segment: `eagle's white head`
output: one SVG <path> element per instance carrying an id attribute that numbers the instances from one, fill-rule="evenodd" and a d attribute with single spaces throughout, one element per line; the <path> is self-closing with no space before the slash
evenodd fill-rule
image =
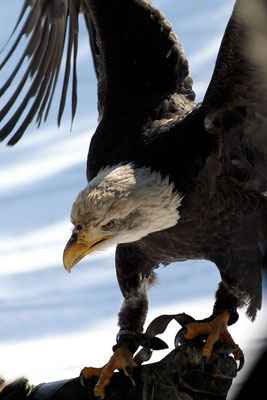
<path id="1" fill-rule="evenodd" d="M 151 172 L 150 168 L 140 167 L 135 167 L 131 164 L 103 168 L 78 195 L 71 212 L 71 221 L 74 226 L 72 235 L 65 248 L 63 259 L 65 268 L 70 272 L 71 268 L 76 264 L 86 255 L 97 249 L 103 249 L 111 245 L 136 241 L 151 233 L 169 228 L 175 225 L 179 218 L 179 208 L 182 198 L 181 194 L 174 191 L 174 186 L 167 177 L 163 179 L 159 172 Z"/>

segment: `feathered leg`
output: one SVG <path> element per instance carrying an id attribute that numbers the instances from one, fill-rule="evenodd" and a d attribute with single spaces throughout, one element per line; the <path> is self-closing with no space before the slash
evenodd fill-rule
<path id="1" fill-rule="evenodd" d="M 118 279 L 124 298 L 119 315 L 119 322 L 120 330 L 117 336 L 117 343 L 114 347 L 114 353 L 107 364 L 101 368 L 97 368 L 85 367 L 81 372 L 82 379 L 88 379 L 94 376 L 100 377 L 94 389 L 94 394 L 96 398 L 103 399 L 105 395 L 105 387 L 108 385 L 113 374 L 116 369 L 123 370 L 126 376 L 128 376 L 134 384 L 131 372 L 132 368 L 137 366 L 133 359 L 133 355 L 138 347 L 134 337 L 142 332 L 148 308 L 148 300 L 147 293 L 149 286 L 153 283 L 154 275 L 151 268 L 147 268 L 145 274 L 143 269 L 144 260 L 140 254 L 130 245 L 117 246 L 116 259 L 116 266 Z"/>

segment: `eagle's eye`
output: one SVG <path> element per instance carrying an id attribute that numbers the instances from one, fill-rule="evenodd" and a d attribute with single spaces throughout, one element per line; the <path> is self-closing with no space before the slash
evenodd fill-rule
<path id="1" fill-rule="evenodd" d="M 109 222 L 101 226 L 101 228 L 105 230 L 109 230 L 113 228 L 115 224 L 115 221 L 114 220 L 110 220 Z"/>

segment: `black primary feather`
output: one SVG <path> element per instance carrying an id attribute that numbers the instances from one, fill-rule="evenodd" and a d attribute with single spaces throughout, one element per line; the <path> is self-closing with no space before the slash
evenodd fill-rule
<path id="1" fill-rule="evenodd" d="M 67 42 L 67 49 L 65 71 L 58 116 L 58 126 L 60 124 L 65 105 L 66 97 L 70 74 L 71 66 L 71 57 L 73 62 L 72 91 L 72 122 L 75 115 L 77 100 L 77 87 L 76 66 L 78 41 L 78 16 L 81 6 L 80 1 L 72 0 L 49 1 L 39 0 L 33 1 L 25 0 L 22 10 L 15 28 L 13 34 L 18 27 L 28 8 L 31 8 L 22 27 L 11 49 L 1 64 L 0 68 L 4 67 L 16 49 L 22 37 L 25 35 L 29 38 L 28 44 L 21 58 L 8 79 L 1 89 L 1 96 L 8 89 L 19 70 L 24 60 L 29 57 L 29 65 L 25 73 L 13 94 L 9 100 L 0 112 L 0 122 L 8 114 L 23 89 L 27 87 L 28 79 L 32 79 L 30 85 L 21 103 L 0 132 L 0 140 L 4 140 L 14 129 L 32 98 L 33 102 L 26 116 L 9 141 L 8 145 L 14 145 L 21 137 L 35 116 L 37 116 L 37 122 L 40 126 L 44 111 L 46 120 L 50 108 L 58 77 L 63 57 L 63 53 L 65 42 Z"/>

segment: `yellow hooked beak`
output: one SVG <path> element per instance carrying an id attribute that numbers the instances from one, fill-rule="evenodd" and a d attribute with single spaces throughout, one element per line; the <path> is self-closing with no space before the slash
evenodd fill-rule
<path id="1" fill-rule="evenodd" d="M 63 255 L 63 263 L 66 270 L 70 273 L 72 268 L 82 259 L 88 254 L 95 250 L 98 247 L 108 240 L 113 237 L 112 235 L 101 237 L 95 233 L 90 234 L 90 236 L 84 233 L 74 233 L 66 244 Z"/>

